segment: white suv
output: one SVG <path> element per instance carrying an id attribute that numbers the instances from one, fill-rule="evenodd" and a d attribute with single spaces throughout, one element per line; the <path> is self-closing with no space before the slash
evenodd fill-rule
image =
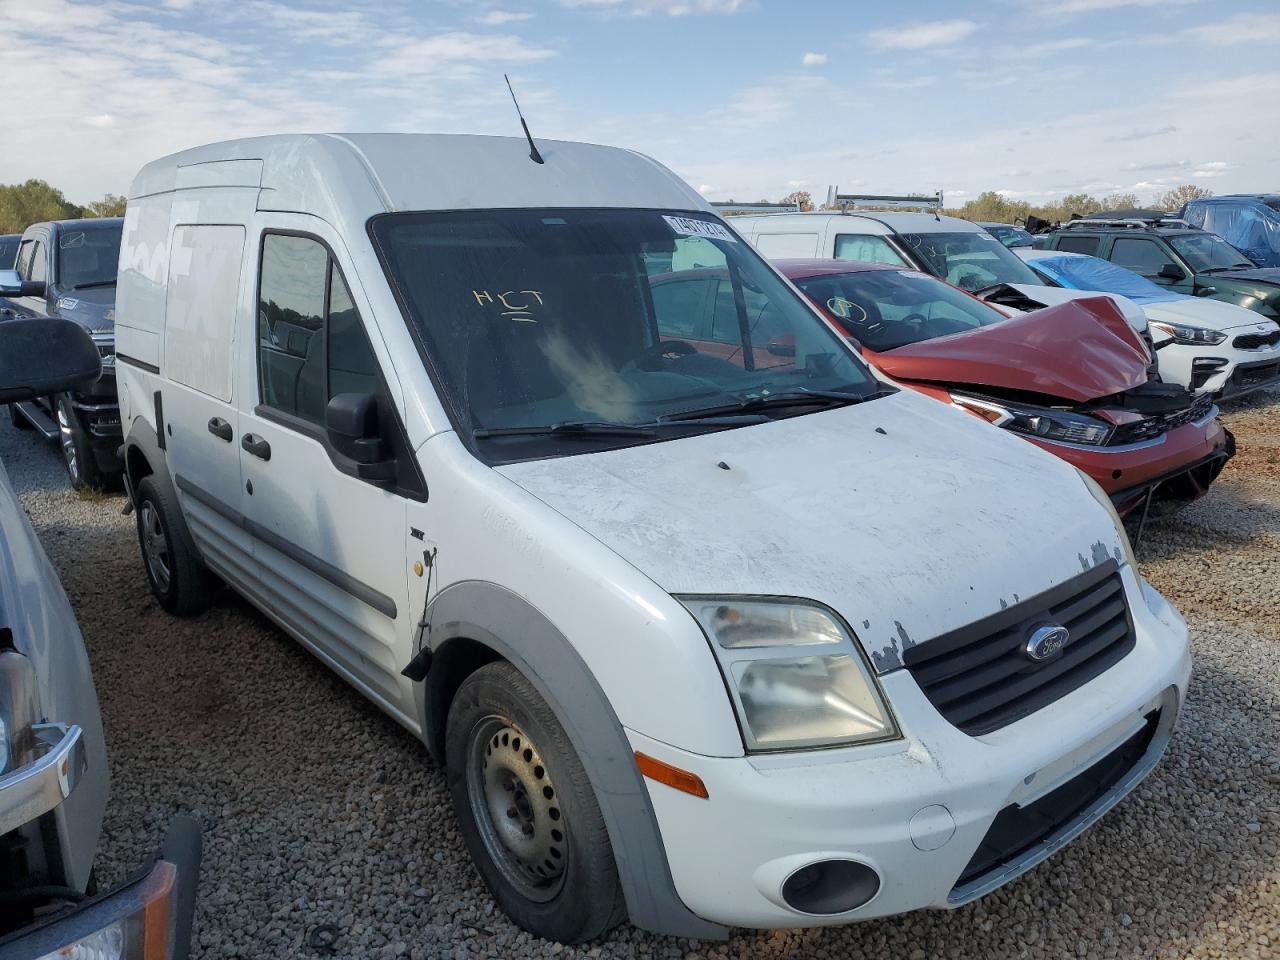
<path id="1" fill-rule="evenodd" d="M 545 141 L 535 161 L 525 140 L 457 135 L 275 136 L 202 147 L 147 165 L 130 188 L 118 286 L 117 359 L 128 480 L 147 574 L 160 604 L 181 615 L 208 603 L 216 573 L 418 738 L 443 762 L 463 836 L 498 904 L 530 931 L 565 942 L 591 939 L 620 921 L 687 937 L 722 937 L 729 926 L 813 926 L 968 902 L 1038 863 L 1110 808 L 1157 763 L 1175 722 L 1191 669 L 1185 624 L 1140 576 L 1109 500 L 1088 478 L 1034 446 L 930 399 L 880 383 L 821 316 L 674 173 L 631 151 Z M 723 319 L 739 338 L 702 336 L 707 311 L 660 277 L 705 269 L 728 273 Z"/>

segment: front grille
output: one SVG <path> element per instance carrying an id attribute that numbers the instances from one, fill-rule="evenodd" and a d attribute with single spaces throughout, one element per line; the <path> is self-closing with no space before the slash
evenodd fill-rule
<path id="1" fill-rule="evenodd" d="M 1224 394 L 1231 394 L 1240 390 L 1258 386 L 1280 378 L 1280 362 L 1265 362 L 1246 365 L 1242 364 L 1237 367 L 1224 389 Z"/>
<path id="2" fill-rule="evenodd" d="M 1117 427 L 1107 445 L 1113 446 L 1127 445 L 1157 438 L 1185 424 L 1199 421 L 1210 414 L 1213 403 L 1213 399 L 1206 395 L 1198 397 L 1187 407 L 1174 413 L 1149 416 L 1139 421 Z"/>
<path id="3" fill-rule="evenodd" d="M 907 649 L 902 660 L 926 696 L 945 719 L 970 736 L 980 736 L 1006 726 L 1058 700 L 1108 670 L 1132 649 L 1136 640 L 1117 562 L 1111 559 L 1061 585 L 982 620 Z M 1048 623 L 1065 627 L 1071 635 L 1060 653 L 1043 662 L 1034 661 L 1023 651 L 1031 632 Z"/>
<path id="4" fill-rule="evenodd" d="M 1253 333 L 1236 336 L 1231 343 L 1235 348 L 1251 350 L 1274 346 L 1280 343 L 1280 326 L 1268 333 Z"/>
<path id="5" fill-rule="evenodd" d="M 997 815 L 983 840 L 956 883 L 956 888 L 964 886 L 1011 863 L 1051 839 L 1055 833 L 1082 817 L 1094 804 L 1117 785 L 1142 761 L 1150 746 L 1158 726 L 1160 711 L 1147 715 L 1144 727 L 1109 754 L 1077 776 L 1026 806 L 1011 805 Z"/>

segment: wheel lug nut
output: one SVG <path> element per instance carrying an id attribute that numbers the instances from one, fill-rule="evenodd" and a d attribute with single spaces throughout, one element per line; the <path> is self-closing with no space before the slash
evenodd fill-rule
<path id="1" fill-rule="evenodd" d="M 507 809 L 507 814 L 508 818 L 513 819 L 517 818 L 517 812 L 516 808 L 512 807 Z"/>
<path id="2" fill-rule="evenodd" d="M 524 836 L 532 836 L 534 831 L 532 825 L 528 824 L 524 824 L 521 829 Z"/>

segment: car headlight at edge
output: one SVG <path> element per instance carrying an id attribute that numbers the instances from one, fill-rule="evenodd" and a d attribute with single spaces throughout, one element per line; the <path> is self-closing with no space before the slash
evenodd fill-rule
<path id="1" fill-rule="evenodd" d="M 834 612 L 816 602 L 786 598 L 678 596 L 707 636 L 723 675 L 749 752 L 758 752 L 844 746 L 895 739 L 901 735 L 857 640 Z"/>
<path id="2" fill-rule="evenodd" d="M 1221 344 L 1228 336 L 1222 331 L 1192 325 L 1163 321 L 1149 320 L 1149 326 L 1157 329 L 1171 337 L 1173 342 L 1182 345 L 1193 345 L 1200 346 Z"/>
<path id="3" fill-rule="evenodd" d="M 953 404 L 995 425 L 1030 437 L 1052 441 L 1092 446 L 1104 446 L 1112 436 L 1114 429 L 1112 425 L 1091 416 L 1074 412 L 998 401 L 952 393 Z"/>

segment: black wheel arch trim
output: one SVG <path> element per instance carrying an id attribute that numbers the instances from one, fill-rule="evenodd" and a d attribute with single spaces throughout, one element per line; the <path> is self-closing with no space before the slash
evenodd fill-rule
<path id="1" fill-rule="evenodd" d="M 143 477 L 134 474 L 129 465 L 130 453 L 136 449 L 145 460 L 152 471 L 144 476 L 154 478 L 175 505 L 178 501 L 174 482 L 168 470 L 166 456 L 154 430 L 144 418 L 138 417 L 130 424 L 125 441 L 119 448 L 119 454 L 132 504 L 137 507 L 138 487 Z M 177 529 L 170 532 L 182 540 L 183 545 L 197 557 L 203 558 L 186 524 L 185 518 L 179 510 L 179 516 L 174 519 Z"/>
<path id="2" fill-rule="evenodd" d="M 513 665 L 533 684 L 557 717 L 581 759 L 605 820 L 632 924 L 653 932 L 698 939 L 725 939 L 729 928 L 697 917 L 682 902 L 676 890 L 648 790 L 633 759 L 633 749 L 602 688 L 570 642 L 543 613 L 512 591 L 488 581 L 463 581 L 443 589 L 431 600 L 423 622 L 430 624 L 428 644 L 437 655 L 455 639 L 482 644 Z M 434 678 L 440 671 L 428 670 L 417 706 L 424 739 L 438 759 L 443 744 L 443 712 L 430 707 Z"/>

